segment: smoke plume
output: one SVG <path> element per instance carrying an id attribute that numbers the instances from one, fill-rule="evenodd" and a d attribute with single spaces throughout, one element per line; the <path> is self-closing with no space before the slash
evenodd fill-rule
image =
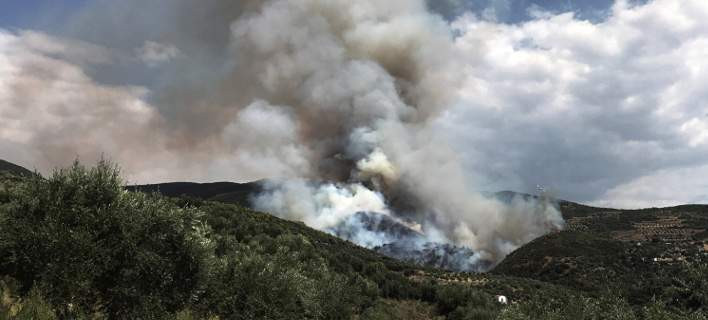
<path id="1" fill-rule="evenodd" d="M 55 102 L 67 108 L 53 128 L 14 134 L 27 143 L 40 142 L 55 149 L 61 162 L 77 155 L 90 158 L 101 151 L 123 163 L 136 179 L 194 178 L 244 180 L 270 178 L 263 193 L 252 199 L 256 208 L 324 230 L 357 243 L 403 259 L 430 260 L 442 267 L 466 270 L 485 270 L 517 247 L 564 224 L 559 213 L 548 201 L 517 198 L 506 202 L 478 193 L 460 162 L 457 150 L 466 146 L 450 145 L 435 123 L 455 101 L 461 80 L 458 52 L 450 25 L 441 17 L 429 12 L 423 0 L 362 1 L 326 0 L 203 1 L 199 3 L 183 0 L 166 10 L 149 1 L 140 10 L 154 13 L 153 20 L 120 26 L 106 23 L 88 33 L 88 28 L 107 11 L 116 16 L 128 15 L 132 1 L 98 4 L 79 15 L 71 29 L 78 36 L 127 55 L 112 57 L 115 64 L 143 63 L 165 76 L 153 76 L 150 86 L 103 85 L 131 80 L 108 67 L 86 67 L 99 64 L 58 58 L 46 49 L 28 48 L 38 60 L 32 66 L 61 65 L 70 73 L 55 75 L 55 67 L 47 67 L 55 83 L 65 81 L 93 90 L 86 99 L 63 100 L 43 101 L 44 106 Z M 63 97 L 67 92 L 33 78 L 34 83 L 16 79 L 16 84 L 27 88 L 28 96 L 42 87 Z M 28 42 L 26 34 L 7 34 L 15 42 Z M 11 113 L 23 107 L 10 103 L 0 111 Z M 82 131 L 82 140 L 71 125 L 80 119 Z M 38 71 L 25 65 L 18 77 Z M 58 145 L 56 133 L 70 131 Z M 30 122 L 32 116 L 24 114 L 17 121 Z M 142 32 L 125 32 L 132 28 L 143 28 Z"/>

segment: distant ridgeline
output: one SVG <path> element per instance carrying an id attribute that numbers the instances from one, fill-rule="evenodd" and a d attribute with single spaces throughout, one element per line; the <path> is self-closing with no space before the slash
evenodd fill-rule
<path id="1" fill-rule="evenodd" d="M 326 231 L 340 238 L 357 243 L 363 243 L 356 237 L 361 235 L 351 227 L 363 228 L 373 234 L 386 234 L 389 238 L 389 243 L 369 247 L 374 251 L 389 257 L 404 261 L 408 261 L 423 266 L 451 270 L 464 270 L 469 271 L 488 270 L 493 262 L 485 261 L 479 261 L 474 264 L 469 262 L 475 253 L 470 249 L 447 244 L 427 242 L 421 234 L 397 220 L 384 215 L 363 212 L 359 212 L 340 224 Z M 146 185 L 128 186 L 127 190 L 161 194 L 170 197 L 180 197 L 234 204 L 251 208 L 250 198 L 262 192 L 262 181 L 247 183 L 218 182 L 214 183 L 196 183 L 180 182 Z M 513 196 L 506 192 L 501 194 L 504 201 L 508 196 L 510 202 Z"/>
<path id="2" fill-rule="evenodd" d="M 0 160 L 0 319 L 215 319 L 454 319 L 583 319 L 592 314 L 597 319 L 683 319 L 708 320 L 708 205 L 696 205 L 638 210 L 622 210 L 595 208 L 565 201 L 559 202 L 568 229 L 543 236 L 516 250 L 489 273 L 448 272 L 452 263 L 474 254 L 467 249 L 446 245 L 424 244 L 410 248 L 403 243 L 392 243 L 369 250 L 340 239 L 354 236 L 345 225 L 328 230 L 330 234 L 246 208 L 250 195 L 261 191 L 260 183 L 176 183 L 126 187 L 136 192 L 123 192 L 116 168 L 103 162 L 95 168 L 73 167 L 43 179 L 18 166 Z M 417 239 L 418 231 L 382 216 L 360 213 L 351 217 L 355 222 L 400 238 Z M 506 191 L 498 196 L 502 201 L 515 197 Z M 508 304 L 498 303 L 500 295 Z"/>
<path id="3" fill-rule="evenodd" d="M 493 270 L 493 274 L 530 278 L 546 282 L 593 292 L 610 289 L 619 292 L 634 303 L 646 302 L 656 297 L 669 301 L 678 308 L 696 310 L 708 306 L 708 273 L 694 277 L 696 268 L 707 271 L 708 257 L 708 205 L 689 205 L 670 208 L 658 208 L 638 210 L 623 210 L 596 208 L 562 200 L 556 203 L 567 223 L 567 230 L 541 237 L 515 251 Z M 399 241 L 372 248 L 377 253 L 423 266 L 451 270 L 464 270 L 463 262 L 475 253 L 466 248 L 430 243 L 414 246 L 406 244 L 417 242 L 418 232 L 384 216 L 362 213 L 350 217 L 372 232 L 384 231 L 398 239 L 407 239 L 412 241 Z M 159 191 L 163 194 L 173 196 L 182 195 L 249 206 L 248 195 L 260 192 L 259 184 L 233 184 L 229 183 L 201 184 L 178 183 L 136 187 L 140 190 Z M 527 200 L 538 197 L 504 190 L 491 195 L 506 203 L 519 196 Z M 328 231 L 341 238 L 350 239 L 354 234 L 344 224 Z M 677 282 L 670 280 L 676 275 L 690 280 Z"/>
<path id="4" fill-rule="evenodd" d="M 4 170 L 0 179 L 0 319 L 362 319 L 469 319 L 497 319 L 505 307 L 493 298 L 500 293 L 519 303 L 544 292 L 541 301 L 579 296 L 578 292 L 530 280 L 452 273 L 424 268 L 389 258 L 301 224 L 226 203 L 188 198 L 169 198 L 153 193 L 123 192 L 117 169 L 102 161 L 95 169 L 76 165 L 47 177 L 32 176 L 22 177 Z M 518 317 L 530 312 L 515 309 L 504 312 Z M 224 194 L 224 189 L 214 188 L 210 194 Z M 176 187 L 173 192 L 186 194 Z"/>
<path id="5" fill-rule="evenodd" d="M 8 172 L 13 174 L 22 175 L 30 175 L 34 174 L 33 172 L 20 166 L 14 164 L 0 159 L 0 172 Z"/>
<path id="6" fill-rule="evenodd" d="M 260 193 L 264 190 L 263 186 L 264 180 L 245 183 L 223 182 L 204 183 L 180 182 L 126 186 L 126 190 L 153 193 L 158 193 L 170 197 L 184 197 L 242 205 L 248 207 L 250 206 L 250 197 Z M 505 203 L 511 203 L 515 198 L 519 197 L 525 201 L 538 200 L 539 196 L 511 191 L 502 191 L 491 193 L 484 193 L 485 196 L 493 197 Z M 551 203 L 558 208 L 560 203 L 571 203 L 566 201 L 563 200 Z M 365 213 L 357 215 L 357 218 L 362 218 Z"/>
<path id="7" fill-rule="evenodd" d="M 180 182 L 129 186 L 125 188 L 131 191 L 136 191 L 150 193 L 158 193 L 170 197 L 181 197 L 194 198 L 202 200 L 215 201 L 241 205 L 246 207 L 250 206 L 249 197 L 262 192 L 261 181 L 246 183 L 221 182 L 209 183 L 200 183 Z"/>
<path id="8" fill-rule="evenodd" d="M 421 233 L 389 216 L 366 212 L 359 212 L 344 221 L 340 224 L 325 231 L 338 237 L 367 247 L 379 253 L 399 260 L 411 262 L 422 266 L 457 271 L 486 271 L 493 267 L 494 262 L 476 258 L 474 251 L 468 248 L 448 244 L 427 241 Z M 263 191 L 263 180 L 249 183 L 218 182 L 212 183 L 198 183 L 182 182 L 129 186 L 127 190 L 161 194 L 170 197 L 178 197 L 220 202 L 240 205 L 252 209 L 250 199 Z M 520 198 L 526 201 L 539 201 L 540 197 L 535 195 L 523 194 L 511 191 L 484 194 L 509 204 L 515 199 Z M 362 235 L 384 235 L 387 241 L 383 244 L 367 245 L 367 239 L 362 239 L 361 228 L 367 231 Z M 558 208 L 559 203 L 551 203 Z"/>

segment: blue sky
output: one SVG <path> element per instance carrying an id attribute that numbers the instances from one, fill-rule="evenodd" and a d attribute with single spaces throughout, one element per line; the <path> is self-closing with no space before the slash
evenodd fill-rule
<path id="1" fill-rule="evenodd" d="M 569 11 L 574 11 L 584 18 L 595 19 L 601 17 L 603 12 L 611 6 L 614 0 L 431 0 L 431 5 L 440 7 L 444 14 L 454 16 L 455 12 L 468 11 L 482 12 L 485 8 L 494 8 L 497 18 L 501 22 L 513 23 L 528 20 L 528 8 L 535 6 L 554 12 Z M 97 2 L 95 0 L 1 0 L 0 5 L 0 28 L 10 28 L 51 30 L 62 25 L 71 15 L 87 3 Z"/>
<path id="2" fill-rule="evenodd" d="M 85 3 L 91 0 L 4 0 L 0 2 L 0 27 L 5 28 L 19 28 L 42 29 L 47 29 L 59 24 Z"/>
<path id="3" fill-rule="evenodd" d="M 615 1 L 613 0 L 428 0 L 429 5 L 434 8 L 445 16 L 449 18 L 466 11 L 470 11 L 480 13 L 487 11 L 487 13 L 493 13 L 497 21 L 507 23 L 516 23 L 525 21 L 530 19 L 529 14 L 529 9 L 536 7 L 546 11 L 555 12 L 562 12 L 573 11 L 580 17 L 584 19 L 596 20 L 601 19 L 605 16 L 607 11 Z"/>

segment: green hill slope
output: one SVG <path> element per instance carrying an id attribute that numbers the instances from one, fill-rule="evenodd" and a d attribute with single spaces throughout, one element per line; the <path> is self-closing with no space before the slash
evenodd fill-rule
<path id="1" fill-rule="evenodd" d="M 18 175 L 31 175 L 34 173 L 33 172 L 20 166 L 14 164 L 0 159 L 0 172 L 6 172 Z"/>
<path id="2" fill-rule="evenodd" d="M 210 183 L 201 183 L 176 182 L 170 183 L 129 186 L 126 188 L 131 191 L 137 191 L 149 193 L 158 193 L 170 197 L 188 197 L 197 198 L 203 200 L 209 200 L 233 204 L 248 205 L 249 197 L 261 191 L 261 187 L 259 182 L 243 183 L 222 182 Z"/>
<path id="3" fill-rule="evenodd" d="M 510 257 L 528 263 L 522 270 L 504 265 L 494 274 L 455 273 L 419 267 L 391 259 L 296 222 L 287 221 L 234 204 L 184 197 L 169 198 L 159 195 L 125 191 L 116 168 L 102 161 L 95 169 L 77 165 L 57 172 L 50 177 L 6 175 L 0 187 L 0 319 L 390 319 L 682 319 L 697 308 L 693 305 L 674 305 L 667 309 L 661 301 L 625 299 L 616 293 L 582 286 L 573 281 L 533 272 L 537 255 L 588 257 L 610 263 L 600 258 L 606 249 L 593 246 L 604 241 L 598 236 L 576 236 L 571 245 L 543 250 L 545 239 L 565 238 L 566 232 L 534 241 Z M 513 302 L 507 306 L 495 302 L 494 295 L 504 295 Z M 629 248 L 629 244 L 616 244 L 615 250 Z M 691 319 L 706 319 L 694 312 Z"/>
<path id="4" fill-rule="evenodd" d="M 637 210 L 619 210 L 594 208 L 565 202 L 562 208 L 570 230 L 548 235 L 535 240 L 511 253 L 492 273 L 518 276 L 566 286 L 586 292 L 598 293 L 609 290 L 628 298 L 631 303 L 640 304 L 656 298 L 676 308 L 708 312 L 708 206 L 697 205 Z"/>
<path id="5" fill-rule="evenodd" d="M 492 294 L 509 285 L 505 282 L 486 281 L 474 288 L 443 277 L 445 273 L 424 269 L 391 259 L 305 226 L 231 204 L 188 198 L 168 198 L 152 194 L 124 192 L 121 181 L 112 165 L 102 162 L 94 169 L 79 165 L 57 172 L 47 179 L 37 176 L 12 176 L 0 184 L 0 302 L 0 319 L 20 317 L 23 311 L 36 312 L 31 318 L 96 318 L 125 319 L 144 318 L 297 319 L 396 319 L 446 317 L 454 319 L 453 313 L 463 309 L 488 319 L 495 318 L 503 308 L 494 302 Z M 510 282 L 518 293 L 527 292 L 539 286 L 552 287 L 532 281 L 519 280 Z"/>

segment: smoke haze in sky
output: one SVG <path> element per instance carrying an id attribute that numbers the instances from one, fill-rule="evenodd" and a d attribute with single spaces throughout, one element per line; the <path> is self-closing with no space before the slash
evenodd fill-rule
<path id="1" fill-rule="evenodd" d="M 527 8 L 530 19 L 511 25 L 498 17 L 506 2 L 493 2 L 492 11 L 466 12 L 467 2 L 432 6 L 422 0 L 366 1 L 219 1 L 164 1 L 93 1 L 71 16 L 57 34 L 28 30 L 0 31 L 0 157 L 44 172 L 77 158 L 89 162 L 104 154 L 122 165 L 132 182 L 250 180 L 267 178 L 273 181 L 254 203 L 260 208 L 326 231 L 351 221 L 353 215 L 363 212 L 385 215 L 421 233 L 426 241 L 470 247 L 478 259 L 496 262 L 513 249 L 564 224 L 557 210 L 546 202 L 517 200 L 507 203 L 481 195 L 478 191 L 510 189 L 532 192 L 540 183 L 562 197 L 601 205 L 630 207 L 707 201 L 708 186 L 689 172 L 708 172 L 708 97 L 704 94 L 708 6 L 699 0 L 636 2 L 618 1 L 598 20 L 584 20 L 583 15 Z M 361 235 L 360 245 L 375 246 L 391 242 L 380 235 Z"/>

